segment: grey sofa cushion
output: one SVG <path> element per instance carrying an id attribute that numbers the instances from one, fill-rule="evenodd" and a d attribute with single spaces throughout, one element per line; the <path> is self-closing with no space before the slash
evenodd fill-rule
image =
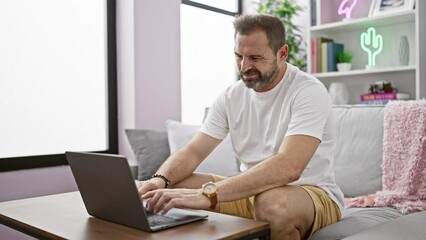
<path id="1" fill-rule="evenodd" d="M 398 211 L 392 208 L 384 207 L 377 208 L 350 208 L 344 209 L 342 215 L 342 219 L 338 222 L 321 229 L 315 232 L 311 240 L 333 240 L 342 239 L 380 224 L 399 217 L 402 216 Z M 374 238 L 365 238 L 368 239 L 376 239 Z"/>
<path id="2" fill-rule="evenodd" d="M 160 166 L 168 157 L 170 154 L 170 149 L 168 143 L 167 134 L 166 132 L 162 132 L 150 130 L 130 129 L 125 130 L 125 131 L 130 144 L 135 156 L 138 163 L 138 180 L 145 180 L 152 176 Z"/>
<path id="3" fill-rule="evenodd" d="M 384 106 L 348 105 L 346 106 L 333 106 L 333 113 L 337 124 L 336 140 L 336 145 L 334 153 L 335 166 L 334 169 L 337 183 L 346 197 L 354 197 L 373 193 L 382 189 L 382 171 L 381 167 L 382 159 Z"/>

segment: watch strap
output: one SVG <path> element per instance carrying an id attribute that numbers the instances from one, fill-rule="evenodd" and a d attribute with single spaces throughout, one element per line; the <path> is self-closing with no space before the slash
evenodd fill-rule
<path id="1" fill-rule="evenodd" d="M 211 194 L 203 193 L 203 194 L 208 197 L 211 203 L 210 209 L 214 210 L 216 208 L 217 202 L 217 193 L 215 192 Z"/>

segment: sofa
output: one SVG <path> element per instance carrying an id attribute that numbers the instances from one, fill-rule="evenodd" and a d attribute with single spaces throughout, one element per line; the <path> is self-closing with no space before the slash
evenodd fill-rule
<path id="1" fill-rule="evenodd" d="M 376 193 L 381 191 L 383 187 L 382 162 L 383 155 L 384 123 L 385 106 L 375 105 L 335 105 L 333 109 L 333 117 L 337 124 L 336 133 L 336 145 L 334 155 L 336 180 L 347 199 Z M 426 211 L 408 212 L 402 212 L 394 207 L 373 205 L 366 207 L 346 207 L 342 213 L 342 220 L 317 231 L 311 239 L 315 240 L 352 239 L 426 239 Z M 158 131 L 139 129 L 127 129 L 126 133 L 138 164 L 138 180 L 144 180 L 149 178 L 169 155 L 187 143 L 198 130 L 200 126 L 183 124 L 169 119 L 166 123 L 166 131 Z M 208 172 L 226 176 L 231 176 L 239 172 L 238 165 L 233 152 L 230 140 L 226 138 L 195 171 Z M 422 123 L 426 126 L 426 121 Z"/>

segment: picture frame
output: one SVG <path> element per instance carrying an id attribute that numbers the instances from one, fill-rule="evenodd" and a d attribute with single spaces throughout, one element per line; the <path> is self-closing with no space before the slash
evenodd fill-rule
<path id="1" fill-rule="evenodd" d="M 385 14 L 390 14 L 398 12 L 407 11 L 413 9 L 415 4 L 415 0 L 372 0 L 371 5 L 370 14 L 368 15 L 373 16 L 375 16 Z"/>

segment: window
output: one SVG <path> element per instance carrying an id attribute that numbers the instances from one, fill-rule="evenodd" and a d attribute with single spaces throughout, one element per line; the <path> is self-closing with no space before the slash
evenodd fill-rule
<path id="1" fill-rule="evenodd" d="M 0 30 L 2 34 L 0 41 L 0 96 L 0 111 L 3 115 L 0 119 L 0 171 L 5 171 L 28 168 L 67 164 L 64 151 L 82 151 L 117 152 L 117 108 L 116 83 L 115 0 L 96 0 L 92 1 L 78 0 L 67 1 L 47 0 L 0 0 Z"/>
<path id="2" fill-rule="evenodd" d="M 204 116 L 205 108 L 210 107 L 216 97 L 237 79 L 234 57 L 234 33 L 233 24 L 234 16 L 238 14 L 241 7 L 241 2 L 227 0 L 216 6 L 225 7 L 225 3 L 229 4 L 227 9 L 232 10 L 231 6 L 236 5 L 238 11 L 234 12 L 200 4 L 194 4 L 193 1 L 183 1 L 181 8 L 181 80 L 182 122 L 189 124 L 201 124 Z M 205 1 L 198 1 L 199 2 L 214 2 L 218 3 L 222 1 Z"/>

